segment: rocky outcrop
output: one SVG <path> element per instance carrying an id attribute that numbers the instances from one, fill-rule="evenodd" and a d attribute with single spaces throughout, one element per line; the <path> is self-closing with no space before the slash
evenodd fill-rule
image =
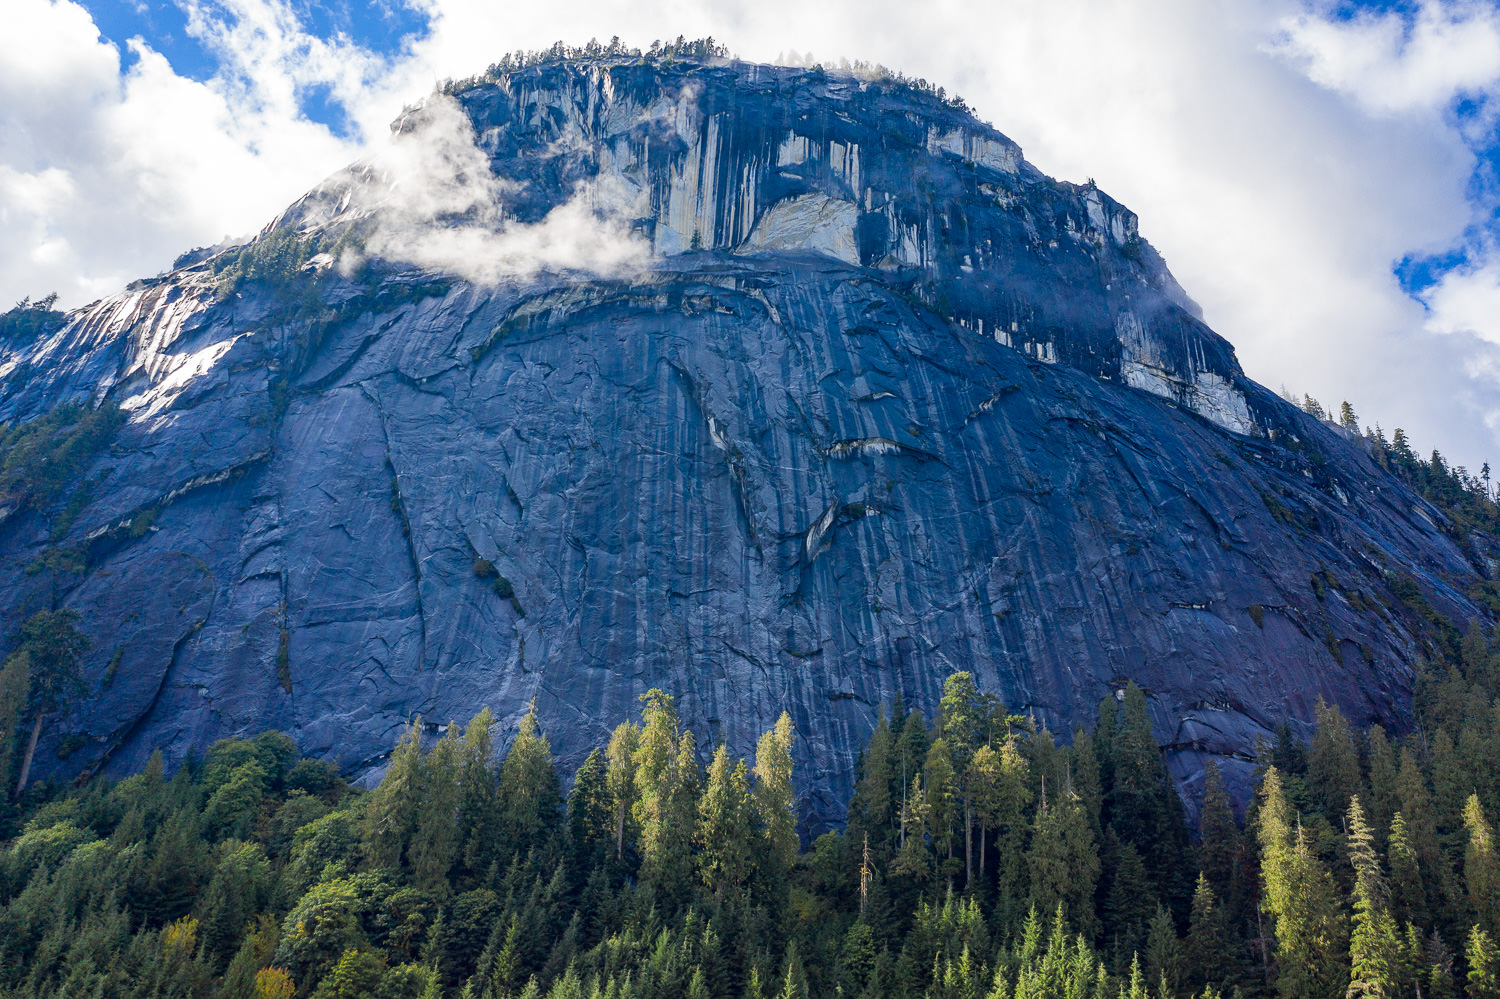
<path id="1" fill-rule="evenodd" d="M 596 60 L 550 63 L 472 82 L 403 115 L 395 130 L 437 158 L 414 174 L 367 164 L 333 178 L 288 210 L 250 248 L 225 251 L 81 310 L 42 342 L 0 345 L 0 419 L 25 419 L 64 402 L 115 400 L 130 418 L 85 475 L 89 490 L 60 533 L 56 509 L 21 511 L 0 522 L 0 589 L 7 626 L 54 593 L 86 619 L 89 692 L 37 754 L 42 773 L 135 768 L 157 747 L 174 760 L 218 737 L 277 727 L 358 773 L 378 769 L 406 719 L 465 720 L 485 704 L 514 720 L 533 699 L 564 762 L 577 763 L 654 685 L 670 691 L 699 734 L 744 753 L 784 707 L 798 723 L 803 802 L 814 822 L 838 819 L 859 747 L 884 701 L 933 705 L 944 677 L 956 669 L 1057 729 L 1091 718 L 1099 701 L 1132 679 L 1148 690 L 1173 771 L 1189 783 L 1210 753 L 1241 773 L 1253 743 L 1285 718 L 1304 725 L 1321 695 L 1358 720 L 1406 724 L 1423 623 L 1394 594 L 1412 581 L 1436 608 L 1461 620 L 1479 613 L 1464 593 L 1486 562 L 1353 443 L 1250 382 L 1136 230 L 1136 217 L 1098 190 L 1042 177 L 1007 138 L 939 99 L 899 83 L 753 65 Z M 51 546 L 86 549 L 88 571 L 56 578 L 25 569 Z M 228 265 L 287 245 L 308 250 L 281 270 Z"/>

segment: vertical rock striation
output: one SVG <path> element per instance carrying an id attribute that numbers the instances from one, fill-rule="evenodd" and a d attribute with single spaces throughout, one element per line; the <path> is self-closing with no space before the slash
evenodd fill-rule
<path id="1" fill-rule="evenodd" d="M 1131 678 L 1148 690 L 1174 772 L 1190 782 L 1209 753 L 1243 774 L 1246 752 L 1284 718 L 1305 725 L 1320 695 L 1359 721 L 1407 722 L 1413 667 L 1431 639 L 1394 593 L 1409 580 L 1444 614 L 1478 615 L 1465 590 L 1491 568 L 1491 541 L 1464 537 L 1372 462 L 1360 446 L 1251 383 L 1139 233 L 1135 216 L 1097 189 L 1043 177 L 1008 139 L 955 106 L 901 83 L 737 63 L 592 58 L 493 73 L 408 110 L 394 126 L 398 146 L 447 153 L 414 174 L 364 163 L 324 182 L 256 238 L 83 309 L 40 342 L 0 344 L 0 420 L 27 419 L 62 403 L 115 401 L 130 419 L 83 476 L 90 485 L 61 531 L 57 508 L 16 510 L 0 518 L 0 591 L 7 630 L 54 591 L 87 622 L 90 692 L 38 753 L 41 773 L 137 767 L 155 747 L 176 759 L 218 737 L 276 727 L 357 772 L 377 768 L 407 718 L 466 719 L 485 704 L 514 717 L 534 698 L 555 746 L 574 764 L 655 685 L 673 693 L 693 727 L 743 753 L 785 707 L 798 724 L 803 802 L 814 822 L 838 820 L 860 745 L 884 701 L 933 706 L 944 676 L 957 669 L 1058 729 L 1091 718 L 1098 703 Z M 86 550 L 88 571 L 55 579 L 26 569 L 51 546 Z M 280 247 L 302 248 L 282 269 L 248 267 Z"/>

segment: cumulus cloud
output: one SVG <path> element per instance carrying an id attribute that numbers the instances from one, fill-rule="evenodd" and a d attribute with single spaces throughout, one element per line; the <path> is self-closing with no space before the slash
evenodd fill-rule
<path id="1" fill-rule="evenodd" d="M 233 234 L 253 232 L 313 181 L 352 159 L 360 149 L 266 99 L 246 100 L 244 92 L 216 83 L 198 83 L 178 75 L 162 56 L 139 38 L 128 43 L 134 62 L 125 70 L 119 48 L 101 38 L 87 11 L 68 0 L 11 0 L 0 42 L 0 222 L 6 234 L 0 241 L 0 302 L 58 291 L 64 304 L 75 305 L 122 288 L 128 280 L 163 269 L 182 250 Z"/>
<path id="2" fill-rule="evenodd" d="M 129 71 L 70 0 L 16 0 L 0 47 L 0 292 L 16 298 L 57 288 L 73 303 L 163 266 L 178 249 L 256 227 L 340 165 L 376 150 L 396 109 L 431 91 L 435 80 L 478 72 L 506 51 L 614 35 L 639 46 L 658 38 L 713 35 L 749 59 L 859 59 L 884 63 L 962 94 L 1046 172 L 1078 182 L 1089 176 L 1141 215 L 1142 228 L 1257 380 L 1338 401 L 1472 465 L 1500 453 L 1500 366 L 1493 362 L 1493 324 L 1481 303 L 1491 270 L 1482 254 L 1419 302 L 1403 292 L 1391 270 L 1405 256 L 1459 246 L 1480 213 L 1466 195 L 1476 156 L 1448 105 L 1456 95 L 1489 95 L 1500 83 L 1500 26 L 1493 2 L 1422 0 L 1411 14 L 1379 13 L 1340 20 L 1317 0 L 1007 0 L 983 8 L 955 0 L 836 0 L 816 5 L 780 0 L 584 0 L 566 5 L 497 5 L 489 0 L 408 0 L 428 18 L 428 30 L 395 53 L 372 54 L 345 40 L 312 38 L 284 0 L 184 0 L 200 38 L 222 56 L 224 73 L 204 85 L 178 78 L 143 42 Z M 562 267 L 590 242 L 575 235 L 611 218 L 608 201 L 630 193 L 584 191 L 540 227 L 500 229 L 473 216 L 462 251 L 453 237 L 427 244 L 422 220 L 388 249 L 454 268 L 475 257 L 504 261 L 525 250 Z M 301 92 L 323 86 L 349 116 L 348 140 L 306 121 L 296 108 Z"/>
<path id="3" fill-rule="evenodd" d="M 580 271 L 609 276 L 645 266 L 650 247 L 630 231 L 629 219 L 644 212 L 637 196 L 617 180 L 579 184 L 570 198 L 536 223 L 524 224 L 506 218 L 503 199 L 516 185 L 492 172 L 488 157 L 478 148 L 471 123 L 454 99 L 436 94 L 412 114 L 372 163 L 352 210 L 371 217 L 372 226 L 363 246 L 368 254 L 450 272 L 477 283 L 492 284 L 508 279 L 528 279 L 543 271 Z"/>
<path id="4" fill-rule="evenodd" d="M 1303 12 L 1282 20 L 1282 35 L 1271 48 L 1303 64 L 1308 77 L 1318 84 L 1349 94 L 1368 109 L 1386 113 L 1425 109 L 1442 110 L 1455 95 L 1489 89 L 1500 79 L 1500 12 L 1489 4 L 1467 0 L 1424 0 L 1411 19 L 1398 12 L 1366 12 L 1346 20 L 1331 19 L 1314 12 Z"/>

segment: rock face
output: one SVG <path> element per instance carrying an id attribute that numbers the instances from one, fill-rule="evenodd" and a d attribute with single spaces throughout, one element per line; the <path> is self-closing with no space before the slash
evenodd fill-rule
<path id="1" fill-rule="evenodd" d="M 450 88 L 396 122 L 397 142 L 433 156 L 417 175 L 364 165 L 332 178 L 285 213 L 250 246 L 191 264 L 72 314 L 64 329 L 34 344 L 0 344 L 0 420 L 28 419 L 64 402 L 114 400 L 131 418 L 88 471 L 82 511 L 28 510 L 0 520 L 0 590 L 6 631 L 50 598 L 83 614 L 89 691 L 37 751 L 42 774 L 137 768 L 158 747 L 173 761 L 217 738 L 275 727 L 357 773 L 377 770 L 408 717 L 466 720 L 484 704 L 514 721 L 533 699 L 564 764 L 575 764 L 656 685 L 672 693 L 699 738 L 746 753 L 784 707 L 797 722 L 803 802 L 814 823 L 839 819 L 860 745 L 884 701 L 934 705 L 944 677 L 956 669 L 1057 729 L 1091 719 L 1099 702 L 1131 678 L 1148 690 L 1173 771 L 1188 784 L 1211 753 L 1244 774 L 1244 753 L 1284 718 L 1303 725 L 1320 695 L 1357 720 L 1405 724 L 1421 620 L 1392 595 L 1399 581 L 1459 620 L 1479 613 L 1463 592 L 1491 564 L 1487 539 L 1464 539 L 1342 435 L 1251 383 L 1137 231 L 1136 217 L 1094 187 L 1055 182 L 1028 165 L 1015 144 L 958 108 L 904 84 L 753 65 L 606 59 L 544 63 Z M 51 546 L 86 548 L 88 570 L 55 578 L 25 569 Z M 278 247 L 308 248 L 278 280 L 224 262 Z M 436 172 L 462 195 L 424 208 Z"/>

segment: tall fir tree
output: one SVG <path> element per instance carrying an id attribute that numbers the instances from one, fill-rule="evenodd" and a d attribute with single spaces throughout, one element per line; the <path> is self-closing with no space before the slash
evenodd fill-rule
<path id="1" fill-rule="evenodd" d="M 1336 822 L 1345 815 L 1350 797 L 1359 791 L 1361 777 L 1357 749 L 1346 719 L 1336 705 L 1331 705 L 1319 698 L 1315 709 L 1316 729 L 1308 756 L 1309 779 L 1317 807 L 1330 822 Z"/>
<path id="2" fill-rule="evenodd" d="M 1484 813 L 1477 794 L 1471 794 L 1463 809 L 1463 821 L 1468 837 L 1464 853 L 1464 875 L 1471 907 L 1476 924 L 1493 939 L 1500 939 L 1500 855 L 1497 851 L 1494 832 Z"/>
<path id="3" fill-rule="evenodd" d="M 423 759 L 421 769 L 422 807 L 418 812 L 415 830 L 408 851 L 414 878 L 419 885 L 443 895 L 449 891 L 448 876 L 462 845 L 459 825 L 461 750 L 458 724 L 450 722 L 443 737 Z"/>
<path id="4" fill-rule="evenodd" d="M 1278 768 L 1271 766 L 1262 781 L 1258 817 L 1258 836 L 1261 850 L 1262 908 L 1273 921 L 1276 943 L 1277 987 L 1284 999 L 1333 999 L 1344 993 L 1348 980 L 1345 950 L 1347 934 L 1331 877 L 1312 851 L 1299 822 L 1294 826 Z"/>
<path id="5" fill-rule="evenodd" d="M 624 721 L 614 729 L 606 748 L 606 784 L 611 803 L 613 818 L 613 836 L 617 863 L 625 861 L 626 842 L 633 841 L 634 808 L 636 797 L 636 767 L 635 756 L 639 745 L 641 730 L 634 722 Z"/>
<path id="6" fill-rule="evenodd" d="M 364 843 L 369 861 L 373 867 L 395 867 L 402 863 L 407 846 L 416 828 L 419 802 L 423 791 L 422 782 L 421 717 L 417 716 L 405 729 L 392 754 L 385 773 L 376 789 L 366 798 Z"/>
<path id="7" fill-rule="evenodd" d="M 498 774 L 494 760 L 493 731 L 494 715 L 486 706 L 469 723 L 464 732 L 458 776 L 460 788 L 458 807 L 458 838 L 461 845 L 463 865 L 472 878 L 483 875 L 494 860 L 494 844 L 499 835 L 500 811 L 498 793 Z"/>
<path id="8" fill-rule="evenodd" d="M 722 744 L 717 747 L 709 767 L 703 793 L 698 803 L 696 842 L 698 846 L 697 863 L 701 879 L 717 900 L 723 901 L 726 891 L 736 890 L 750 880 L 757 852 L 753 840 L 751 799 L 745 762 L 732 760 L 726 747 Z"/>
<path id="9" fill-rule="evenodd" d="M 860 754 L 857 779 L 849 810 L 848 823 L 852 835 L 868 835 L 871 847 L 882 860 L 890 857 L 897 819 L 892 802 L 900 795 L 892 795 L 894 737 L 885 711 L 882 706 L 875 728 Z"/>
<path id="10" fill-rule="evenodd" d="M 783 712 L 771 730 L 763 734 L 758 742 L 754 772 L 753 806 L 754 816 L 764 840 L 763 860 L 768 872 L 779 881 L 785 877 L 796 860 L 799 844 L 796 828 L 796 805 L 793 787 L 793 752 L 796 735 L 790 714 Z"/>
<path id="11" fill-rule="evenodd" d="M 672 697 L 655 688 L 643 695 L 642 728 L 635 754 L 635 817 L 639 827 L 640 879 L 655 889 L 661 901 L 670 909 L 686 901 L 690 885 L 692 835 L 696 824 L 697 771 L 692 733 L 681 731 Z"/>
<path id="12" fill-rule="evenodd" d="M 573 785 L 569 792 L 567 805 L 569 853 L 575 881 L 585 880 L 591 870 L 602 865 L 614 855 L 613 818 L 613 803 L 607 784 L 607 766 L 603 752 L 595 748 L 585 759 L 575 776 Z"/>
<path id="13" fill-rule="evenodd" d="M 1347 999 L 1394 999 L 1399 993 L 1400 938 L 1397 926 L 1389 913 L 1387 885 L 1375 847 L 1373 834 L 1367 821 L 1359 797 L 1350 797 L 1347 819 L 1347 849 L 1356 876 L 1352 895 L 1353 919 L 1350 940 L 1350 979 L 1346 992 Z"/>
<path id="14" fill-rule="evenodd" d="M 1469 999 L 1500 999 L 1500 953 L 1493 938 L 1476 924 L 1471 929 L 1466 948 L 1466 963 L 1468 970 L 1466 982 L 1466 994 Z"/>
<path id="15" fill-rule="evenodd" d="M 500 768 L 499 779 L 499 794 L 504 835 L 502 848 L 508 861 L 542 845 L 557 827 L 562 811 L 561 791 L 548 740 L 540 731 L 534 703 L 529 708 Z"/>
<path id="16" fill-rule="evenodd" d="M 1070 793 L 1054 793 L 1045 805 L 1038 808 L 1027 861 L 1032 908 L 1050 912 L 1061 904 L 1075 928 L 1092 938 L 1097 928 L 1094 906 L 1094 898 L 1099 872 L 1098 851 L 1090 830 L 1087 816 L 1076 796 Z"/>

